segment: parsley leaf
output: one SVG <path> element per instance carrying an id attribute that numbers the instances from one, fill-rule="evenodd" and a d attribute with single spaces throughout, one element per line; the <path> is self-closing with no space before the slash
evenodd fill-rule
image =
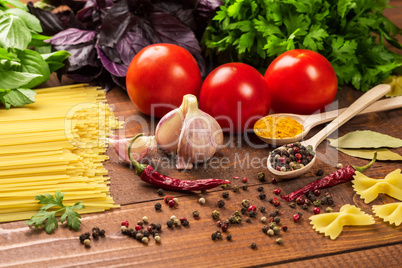
<path id="1" fill-rule="evenodd" d="M 333 66 L 338 78 L 339 87 L 349 83 L 358 90 L 366 91 L 373 86 L 380 83 L 398 69 L 402 64 L 401 56 L 387 49 L 385 42 L 401 50 L 402 46 L 398 41 L 397 36 L 401 34 L 402 30 L 383 15 L 383 11 L 388 8 L 386 0 L 289 0 L 223 0 L 223 3 L 204 33 L 202 45 L 208 48 L 208 52 L 213 59 L 218 60 L 217 65 L 232 61 L 244 62 L 252 65 L 263 73 L 271 61 L 284 52 L 288 50 L 296 48 L 313 50 L 325 56 Z"/>
<path id="2" fill-rule="evenodd" d="M 50 234 L 54 229 L 58 228 L 58 222 L 56 218 L 56 214 L 65 211 L 62 215 L 59 220 L 63 224 L 67 219 L 68 226 L 74 230 L 78 230 L 81 224 L 79 213 L 74 210 L 78 209 L 82 209 L 86 207 L 80 201 L 71 206 L 63 206 L 64 193 L 62 193 L 58 190 L 53 198 L 51 194 L 39 195 L 34 198 L 39 201 L 38 204 L 44 204 L 36 215 L 32 216 L 30 220 L 26 221 L 24 224 L 33 225 L 37 228 L 43 227 L 46 233 Z M 48 209 L 57 207 L 61 207 L 56 210 L 48 211 Z"/>

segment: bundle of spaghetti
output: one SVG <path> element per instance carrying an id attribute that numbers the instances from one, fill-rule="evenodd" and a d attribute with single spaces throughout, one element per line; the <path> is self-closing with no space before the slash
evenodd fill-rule
<path id="1" fill-rule="evenodd" d="M 79 213 L 91 213 L 104 211 L 118 206 L 110 195 L 109 188 L 110 179 L 102 163 L 109 158 L 104 154 L 108 146 L 107 138 L 112 131 L 122 127 L 106 102 L 105 92 L 96 87 L 81 84 L 60 87 L 40 89 L 36 90 L 36 102 L 24 107 L 0 111 L 0 222 L 28 219 L 35 214 L 41 208 L 34 196 L 47 193 L 53 195 L 58 190 L 65 193 L 63 204 L 70 205 L 82 200 L 85 207 Z"/>

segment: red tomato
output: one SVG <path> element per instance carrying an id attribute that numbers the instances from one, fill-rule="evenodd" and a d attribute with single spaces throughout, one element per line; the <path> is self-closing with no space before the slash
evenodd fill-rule
<path id="1" fill-rule="evenodd" d="M 227 63 L 216 68 L 207 76 L 201 88 L 199 101 L 200 109 L 214 117 L 218 121 L 224 132 L 241 133 L 252 129 L 255 122 L 263 116 L 268 114 L 270 107 L 270 95 L 268 91 L 268 87 L 262 75 L 255 69 L 247 64 L 239 63 Z"/>
<path id="2" fill-rule="evenodd" d="M 161 117 L 171 110 L 181 105 L 184 94 L 192 94 L 198 96 L 202 81 L 200 70 L 196 61 L 192 55 L 185 49 L 177 45 L 160 43 L 151 45 L 144 48 L 133 58 L 128 69 L 126 79 L 126 85 L 128 94 L 131 100 L 141 112 L 151 116 Z"/>
<path id="3" fill-rule="evenodd" d="M 335 98 L 337 90 L 337 78 L 333 68 L 327 59 L 318 53 L 313 51 L 300 49 L 294 49 L 286 52 L 277 57 L 269 66 L 264 76 L 271 94 L 273 112 L 281 113 L 311 114 L 322 109 L 327 105 L 333 102 Z"/>

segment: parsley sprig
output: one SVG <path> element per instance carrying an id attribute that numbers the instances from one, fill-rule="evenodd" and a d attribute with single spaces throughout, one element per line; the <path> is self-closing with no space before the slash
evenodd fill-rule
<path id="1" fill-rule="evenodd" d="M 49 194 L 35 196 L 35 199 L 39 201 L 38 204 L 44 204 L 36 215 L 32 216 L 31 219 L 25 222 L 26 224 L 35 226 L 35 228 L 39 228 L 43 226 L 44 230 L 49 234 L 55 229 L 58 228 L 58 222 L 56 218 L 56 214 L 59 215 L 59 213 L 64 212 L 59 219 L 60 222 L 63 223 L 67 220 L 68 226 L 74 230 L 78 230 L 81 224 L 79 213 L 73 210 L 86 208 L 85 207 L 80 200 L 72 206 L 67 206 L 63 205 L 64 193 L 62 193 L 58 190 L 54 197 Z M 57 207 L 61 207 L 58 209 L 53 209 Z M 48 210 L 52 208 L 49 212 Z"/>
<path id="2" fill-rule="evenodd" d="M 224 61 L 238 61 L 251 64 L 264 72 L 273 59 L 288 50 L 297 48 L 317 51 L 330 61 L 337 75 L 339 86 L 350 84 L 359 90 L 366 91 L 375 85 L 380 83 L 390 75 L 392 71 L 402 66 L 402 56 L 392 52 L 385 47 L 385 41 L 398 49 L 402 49 L 402 45 L 398 42 L 397 36 L 401 34 L 402 30 L 382 14 L 387 7 L 387 0 L 236 0 L 223 0 L 223 4 L 204 34 L 203 42 L 212 58 Z"/>

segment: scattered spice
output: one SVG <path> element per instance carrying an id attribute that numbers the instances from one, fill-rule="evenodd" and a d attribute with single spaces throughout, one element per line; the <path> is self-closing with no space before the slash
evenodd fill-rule
<path id="1" fill-rule="evenodd" d="M 266 198 L 266 194 L 264 193 L 260 193 L 259 196 L 260 200 L 265 200 Z"/>
<path id="2" fill-rule="evenodd" d="M 199 218 L 199 212 L 197 211 L 193 211 L 192 216 L 193 214 L 193 216 L 197 221 Z"/>
<path id="3" fill-rule="evenodd" d="M 243 190 L 247 190 L 248 189 L 248 185 L 243 185 L 242 188 Z"/>
<path id="4" fill-rule="evenodd" d="M 230 241 L 232 240 L 232 235 L 230 234 L 229 233 L 226 237 L 227 240 Z"/>
<path id="5" fill-rule="evenodd" d="M 278 195 L 281 193 L 281 189 L 275 189 L 274 192 L 277 196 Z"/>
<path id="6" fill-rule="evenodd" d="M 315 207 L 313 210 L 314 214 L 320 214 L 320 208 L 319 207 Z"/>
<path id="7" fill-rule="evenodd" d="M 319 169 L 318 171 L 317 169 L 316 176 L 321 176 L 325 173 L 324 172 L 322 169 Z"/>
<path id="8" fill-rule="evenodd" d="M 257 189 L 259 193 L 260 192 L 264 191 L 264 190 L 263 186 L 259 186 Z"/>
<path id="9" fill-rule="evenodd" d="M 273 236 L 274 235 L 274 231 L 271 229 L 270 228 L 267 232 L 268 235 Z"/>
<path id="10" fill-rule="evenodd" d="M 264 206 L 260 206 L 259 209 L 260 212 L 263 213 L 265 212 L 266 208 Z"/>
<path id="11" fill-rule="evenodd" d="M 278 181 L 274 178 L 272 178 L 271 181 L 272 184 L 276 184 L 277 182 Z"/>
<path id="12" fill-rule="evenodd" d="M 166 222 L 168 228 L 173 228 L 174 224 L 173 220 L 168 220 L 167 223 Z"/>
<path id="13" fill-rule="evenodd" d="M 296 207 L 296 204 L 297 203 L 293 202 L 289 204 L 289 207 L 294 208 Z"/>
<path id="14" fill-rule="evenodd" d="M 185 227 L 189 227 L 189 225 L 190 225 L 188 220 L 184 220 L 182 223 L 183 226 Z"/>
<path id="15" fill-rule="evenodd" d="M 276 241 L 277 244 L 283 244 L 283 242 L 282 238 L 278 238 Z"/>
<path id="16" fill-rule="evenodd" d="M 219 211 L 215 210 L 212 212 L 212 217 L 213 219 L 217 219 L 221 216 L 220 215 Z"/>
<path id="17" fill-rule="evenodd" d="M 171 199 L 173 200 L 169 200 L 168 205 L 170 207 L 174 207 L 176 204 L 175 200 Z"/>
<path id="18" fill-rule="evenodd" d="M 262 223 L 266 223 L 267 222 L 267 218 L 265 217 L 261 217 L 261 219 L 260 219 Z"/>
<path id="19" fill-rule="evenodd" d="M 338 163 L 336 167 L 338 169 L 342 169 L 343 168 L 343 164 L 342 163 Z"/>
<path id="20" fill-rule="evenodd" d="M 289 228 L 285 225 L 284 226 L 283 224 L 282 229 L 285 233 L 288 229 Z"/>
<path id="21" fill-rule="evenodd" d="M 148 217 L 144 216 L 143 216 L 142 220 L 144 223 L 148 223 L 148 219 L 149 221 Z"/>
<path id="22" fill-rule="evenodd" d="M 280 218 L 278 217 L 274 217 L 273 221 L 277 224 L 281 223 L 280 222 Z"/>
<path id="23" fill-rule="evenodd" d="M 275 235 L 279 235 L 281 228 L 277 226 L 276 225 L 273 229 Z"/>
<path id="24" fill-rule="evenodd" d="M 229 198 L 229 192 L 226 192 L 226 191 L 222 193 L 222 197 L 226 199 Z"/>
<path id="25" fill-rule="evenodd" d="M 267 233 L 270 228 L 266 225 L 265 224 L 262 228 L 263 233 L 267 234 Z"/>
<path id="26" fill-rule="evenodd" d="M 206 201 L 205 198 L 200 198 L 198 202 L 200 202 L 198 203 L 202 205 L 205 204 Z"/>
<path id="27" fill-rule="evenodd" d="M 257 121 L 254 126 L 254 130 L 257 135 L 264 138 L 277 139 L 290 138 L 294 137 L 298 135 L 304 131 L 304 126 L 296 120 L 290 117 L 284 116 L 266 116 Z"/>
<path id="28" fill-rule="evenodd" d="M 251 247 L 252 249 L 256 249 L 257 247 L 256 243 L 251 243 Z"/>
<path id="29" fill-rule="evenodd" d="M 228 230 L 228 225 L 226 224 L 222 224 L 221 227 L 222 231 L 225 232 Z"/>
<path id="30" fill-rule="evenodd" d="M 83 242 L 83 243 L 85 246 L 86 247 L 90 247 L 91 242 L 90 239 L 85 239 Z"/>
<path id="31" fill-rule="evenodd" d="M 164 190 L 161 188 L 159 188 L 157 192 L 158 195 L 163 196 L 164 194 Z"/>
<path id="32" fill-rule="evenodd" d="M 233 179 L 239 179 L 239 177 L 238 176 L 234 176 Z"/>
<path id="33" fill-rule="evenodd" d="M 293 217 L 294 222 L 299 222 L 299 221 L 301 217 L 299 214 L 294 214 Z"/>
<path id="34" fill-rule="evenodd" d="M 248 212 L 249 214 L 250 219 L 251 218 L 255 218 L 257 214 L 256 211 L 250 211 Z"/>
<path id="35" fill-rule="evenodd" d="M 315 191 L 313 190 L 329 187 L 352 180 L 354 175 L 356 171 L 363 172 L 367 169 L 373 165 L 376 159 L 376 152 L 371 162 L 363 167 L 359 167 L 348 165 L 325 177 L 325 178 L 318 180 L 312 182 L 300 189 L 290 194 L 285 196 L 281 195 L 281 197 L 287 201 L 292 201 L 310 191 Z"/>
<path id="36" fill-rule="evenodd" d="M 246 221 L 247 223 L 251 223 L 251 219 L 249 218 L 247 218 Z"/>
<path id="37" fill-rule="evenodd" d="M 327 207 L 326 210 L 327 213 L 329 213 L 333 212 L 333 209 L 331 207 Z"/>
<path id="38" fill-rule="evenodd" d="M 249 200 L 245 199 L 242 201 L 242 206 L 247 208 L 251 205 Z"/>
<path id="39" fill-rule="evenodd" d="M 255 212 L 257 210 L 256 206 L 252 205 L 251 204 L 248 208 L 248 212 L 253 211 Z"/>
<path id="40" fill-rule="evenodd" d="M 279 206 L 280 204 L 279 200 L 277 198 L 273 198 L 272 203 L 274 206 Z"/>
<path id="41" fill-rule="evenodd" d="M 155 210 L 161 210 L 162 206 L 160 203 L 156 203 L 154 207 L 155 207 Z"/>
<path id="42" fill-rule="evenodd" d="M 217 204 L 219 208 L 223 208 L 225 206 L 225 202 L 223 200 L 219 200 L 217 203 Z"/>
<path id="43" fill-rule="evenodd" d="M 121 225 L 122 226 L 129 227 L 129 223 L 128 220 L 126 220 L 122 222 Z"/>
<path id="44" fill-rule="evenodd" d="M 260 171 L 257 175 L 257 179 L 261 182 L 264 182 L 265 180 L 265 173 L 261 172 Z"/>
<path id="45" fill-rule="evenodd" d="M 160 243 L 161 241 L 161 237 L 159 236 L 155 236 L 154 238 L 156 243 Z"/>
<path id="46" fill-rule="evenodd" d="M 243 183 L 247 183 L 248 180 L 247 177 L 244 177 L 242 180 Z"/>
<path id="47" fill-rule="evenodd" d="M 149 240 L 149 238 L 147 237 L 143 237 L 141 241 L 142 241 L 143 244 L 148 244 Z"/>
<path id="48" fill-rule="evenodd" d="M 239 191 L 239 186 L 235 185 L 234 185 L 232 189 L 233 192 L 238 193 Z"/>

